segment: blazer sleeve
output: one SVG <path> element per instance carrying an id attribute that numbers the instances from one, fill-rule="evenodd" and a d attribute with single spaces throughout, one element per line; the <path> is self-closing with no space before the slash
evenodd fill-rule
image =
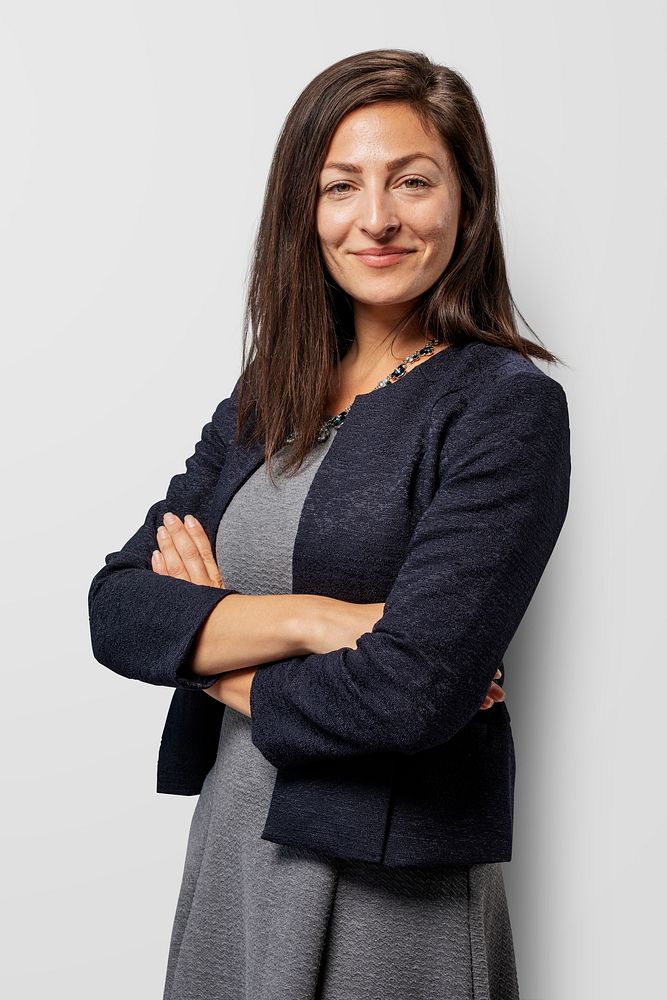
<path id="1" fill-rule="evenodd" d="M 414 529 L 405 559 L 386 600 L 382 618 L 357 640 L 357 646 L 260 665 L 253 679 L 250 695 L 252 741 L 276 768 L 392 750 L 407 755 L 445 743 L 474 717 L 528 606 L 559 535 L 568 508 L 570 471 L 569 418 L 565 392 L 559 383 L 539 370 L 502 375 L 472 398 L 461 401 L 441 437 L 438 486 L 434 497 Z"/>
<path id="2" fill-rule="evenodd" d="M 211 419 L 204 427 L 193 453 L 185 462 L 186 472 L 175 475 L 170 481 L 165 498 L 154 503 L 148 511 L 143 524 L 120 550 L 106 555 L 105 564 L 92 579 L 87 597 L 92 649 L 96 660 L 121 676 L 158 685 L 199 689 L 211 687 L 223 674 L 200 676 L 190 670 L 187 661 L 197 632 L 215 606 L 234 590 L 196 584 L 155 573 L 151 565 L 151 553 L 157 546 L 156 532 L 165 512 L 172 511 L 181 518 L 191 512 L 204 524 L 226 454 L 228 435 L 235 424 L 239 378 L 230 396 L 219 403 Z"/>

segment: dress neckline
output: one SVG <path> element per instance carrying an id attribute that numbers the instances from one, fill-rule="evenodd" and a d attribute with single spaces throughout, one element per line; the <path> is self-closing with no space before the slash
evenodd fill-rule
<path id="1" fill-rule="evenodd" d="M 401 392 L 401 385 L 405 383 L 410 384 L 409 377 L 422 369 L 428 369 L 430 373 L 422 372 L 422 378 L 430 379 L 438 368 L 442 368 L 449 357 L 453 358 L 460 353 L 460 348 L 453 344 L 448 344 L 446 347 L 427 357 L 427 359 L 397 378 L 394 382 L 390 382 L 382 386 L 378 386 L 364 393 L 357 394 L 346 409 L 337 414 L 329 416 L 323 416 L 317 440 L 321 442 L 328 439 L 332 431 L 337 431 L 348 418 L 350 413 L 355 413 L 367 405 L 382 405 L 383 399 L 388 403 L 394 400 L 397 392 Z M 289 430 L 285 438 L 285 444 L 291 444 L 295 439 L 294 431 Z M 387 389 L 393 389 L 393 393 L 386 393 Z M 444 362 L 441 356 L 445 356 Z M 385 396 L 381 393 L 385 390 Z"/>
<path id="2" fill-rule="evenodd" d="M 350 408 L 372 397 L 375 398 L 378 392 L 391 388 L 395 388 L 400 384 L 405 382 L 410 376 L 419 370 L 435 363 L 437 358 L 443 355 L 447 355 L 455 352 L 451 344 L 435 352 L 424 360 L 397 378 L 394 382 L 390 382 L 383 386 L 378 386 L 364 393 L 357 394 L 350 405 Z M 324 421 L 329 421 L 347 411 L 343 410 L 336 414 L 325 414 Z"/>

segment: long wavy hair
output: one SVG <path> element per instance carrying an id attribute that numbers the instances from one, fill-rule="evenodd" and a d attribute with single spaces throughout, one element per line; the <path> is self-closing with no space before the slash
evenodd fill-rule
<path id="1" fill-rule="evenodd" d="M 260 221 L 251 260 L 242 334 L 243 361 L 238 400 L 236 436 L 250 444 L 263 440 L 267 464 L 284 443 L 289 430 L 297 433 L 282 468 L 294 472 L 315 443 L 338 364 L 354 340 L 352 299 L 331 277 L 320 251 L 316 220 L 319 178 L 330 141 L 341 120 L 356 108 L 379 102 L 394 101 L 408 104 L 427 131 L 435 129 L 450 152 L 461 189 L 461 222 L 451 260 L 441 275 L 396 325 L 396 334 L 415 318 L 425 337 L 435 337 L 453 346 L 476 340 L 503 347 L 552 363 L 561 359 L 518 333 L 515 312 L 536 337 L 516 306 L 509 289 L 499 223 L 495 166 L 480 107 L 467 81 L 455 70 L 435 63 L 422 53 L 396 49 L 376 49 L 349 56 L 326 68 L 305 87 L 288 114 L 278 138 L 267 181 Z"/>

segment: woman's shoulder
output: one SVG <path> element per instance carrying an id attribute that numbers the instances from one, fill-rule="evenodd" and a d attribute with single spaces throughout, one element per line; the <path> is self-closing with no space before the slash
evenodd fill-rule
<path id="1" fill-rule="evenodd" d="M 472 341 L 458 348 L 459 362 L 453 378 L 441 381 L 442 394 L 459 394 L 468 399 L 481 398 L 501 390 L 510 388 L 510 382 L 517 389 L 529 382 L 531 388 L 536 394 L 565 396 L 564 389 L 559 381 L 540 367 L 532 358 L 526 357 L 512 348 L 480 341 Z"/>
<path id="2" fill-rule="evenodd" d="M 567 397 L 561 383 L 528 358 L 510 348 L 475 340 L 458 349 L 458 363 L 448 371 L 448 377 L 434 387 L 435 399 L 431 411 L 431 421 L 449 424 L 453 417 L 464 418 L 463 424 L 475 435 L 483 424 L 487 430 L 504 427 L 507 433 L 520 434 L 522 426 L 538 428 L 553 424 L 562 430 L 570 426 Z"/>

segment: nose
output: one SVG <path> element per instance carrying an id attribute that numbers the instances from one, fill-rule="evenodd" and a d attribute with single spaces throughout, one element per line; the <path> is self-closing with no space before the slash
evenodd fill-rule
<path id="1" fill-rule="evenodd" d="M 374 190 L 367 188 L 363 193 L 359 203 L 360 209 L 358 223 L 361 229 L 373 239 L 378 240 L 390 233 L 394 233 L 400 226 L 400 221 L 390 195 L 384 189 Z"/>

